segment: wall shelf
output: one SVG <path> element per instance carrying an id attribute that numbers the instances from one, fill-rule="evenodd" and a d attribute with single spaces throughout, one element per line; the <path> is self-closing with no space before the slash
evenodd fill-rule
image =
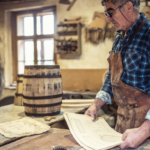
<path id="1" fill-rule="evenodd" d="M 77 35 L 77 31 L 59 31 L 57 32 L 59 36 L 66 36 Z"/>
<path id="2" fill-rule="evenodd" d="M 82 24 L 80 23 L 69 23 L 67 24 L 59 24 L 57 25 L 58 29 L 59 29 L 57 33 L 59 37 L 60 40 L 62 37 L 65 38 L 65 36 L 70 36 L 70 39 L 71 37 L 73 41 L 74 39 L 73 40 L 74 37 L 72 36 L 76 36 L 77 37 L 76 41 L 77 39 L 77 45 L 72 47 L 76 48 L 75 52 L 74 50 L 72 51 L 73 50 L 68 50 L 69 48 L 65 50 L 64 51 L 60 45 L 58 45 L 56 46 L 57 50 L 57 52 L 56 53 L 61 55 L 64 56 L 77 56 L 81 55 L 81 30 Z"/>

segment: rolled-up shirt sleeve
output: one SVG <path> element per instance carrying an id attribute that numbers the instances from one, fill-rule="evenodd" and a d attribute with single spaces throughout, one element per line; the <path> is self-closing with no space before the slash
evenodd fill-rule
<path id="1" fill-rule="evenodd" d="M 103 100 L 105 102 L 107 103 L 105 104 L 112 104 L 113 95 L 111 83 L 111 79 L 110 70 L 107 75 L 104 83 L 100 91 L 97 93 L 96 98 Z"/>

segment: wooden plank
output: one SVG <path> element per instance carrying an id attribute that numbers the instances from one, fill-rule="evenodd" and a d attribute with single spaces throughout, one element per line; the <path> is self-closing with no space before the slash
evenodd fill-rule
<path id="1" fill-rule="evenodd" d="M 81 16 L 76 17 L 71 19 L 64 19 L 64 21 L 74 21 L 82 19 L 81 18 Z"/>
<path id="2" fill-rule="evenodd" d="M 31 149 L 42 150 L 46 150 L 51 149 L 56 146 L 60 146 L 60 145 L 65 147 L 69 146 L 74 147 L 80 147 L 71 134 L 69 130 L 59 129 L 49 129 L 51 130 L 47 132 L 40 135 L 36 135 L 28 137 L 23 138 L 19 140 L 9 144 L 1 147 L 0 150 L 27 150 Z"/>
<path id="3" fill-rule="evenodd" d="M 79 23 L 84 24 L 84 22 L 79 20 L 80 21 L 77 20 L 75 21 L 64 21 L 63 24 L 78 24 Z"/>
<path id="4" fill-rule="evenodd" d="M 80 150 L 81 148 L 74 138 L 69 130 L 61 129 L 57 129 L 53 128 L 48 131 L 48 132 L 38 135 L 31 136 L 20 139 L 14 142 L 1 147 L 0 146 L 0 150 L 27 150 L 31 149 L 42 150 L 40 149 L 44 150 L 45 148 L 45 150 L 54 148 L 56 146 L 60 146 L 60 145 L 70 150 Z M 150 141 L 148 138 L 146 141 L 137 148 L 133 150 L 149 150 L 150 148 Z M 110 150 L 122 150 L 118 147 L 113 147 L 115 148 L 111 148 Z M 131 148 L 127 148 L 123 150 L 131 150 Z"/>
<path id="5" fill-rule="evenodd" d="M 85 92 L 81 91 L 81 92 L 67 91 L 63 91 L 63 94 L 68 94 L 79 95 L 77 94 L 86 95 L 96 95 L 98 93 L 96 92 Z M 88 100 L 88 99 L 87 98 L 87 100 Z"/>
<path id="6" fill-rule="evenodd" d="M 106 25 L 106 19 L 100 18 L 98 18 L 96 19 L 90 23 L 87 27 L 87 29 L 90 29 L 95 28 L 95 29 L 99 28 L 103 30 L 104 30 L 104 29 Z"/>
<path id="7" fill-rule="evenodd" d="M 90 104 L 95 100 L 93 99 L 74 99 L 76 100 L 72 99 L 68 99 L 70 100 L 62 100 L 62 104 L 83 104 L 90 103 Z"/>
<path id="8" fill-rule="evenodd" d="M 57 27 L 66 26 L 70 26 L 68 27 L 72 26 L 76 27 L 77 25 L 77 23 L 73 23 L 65 24 L 61 23 L 63 24 L 58 24 Z"/>
<path id="9" fill-rule="evenodd" d="M 17 40 L 24 40 L 33 39 L 34 38 L 38 40 L 39 39 L 52 38 L 54 38 L 54 35 L 52 34 L 50 35 L 43 35 L 29 36 L 19 36 L 18 35 Z"/>
<path id="10" fill-rule="evenodd" d="M 78 23 L 77 27 L 78 31 L 78 53 L 80 56 L 81 52 L 81 42 L 82 44 L 81 37 L 81 23 Z"/>
<path id="11" fill-rule="evenodd" d="M 102 18 L 106 20 L 106 16 L 103 14 L 105 13 L 95 12 L 93 16 L 93 20 L 97 17 Z"/>
<path id="12" fill-rule="evenodd" d="M 34 27 L 34 40 L 33 38 L 34 42 L 34 65 L 37 65 L 37 37 L 36 39 L 37 31 L 37 20 L 36 22 L 37 18 L 37 13 L 35 12 L 33 13 Z"/>
<path id="13" fill-rule="evenodd" d="M 84 108 L 82 107 L 87 108 L 92 104 L 90 103 L 86 104 L 62 104 L 61 107 L 64 108 Z"/>
<path id="14" fill-rule="evenodd" d="M 68 6 L 67 11 L 69 11 L 76 1 L 77 0 L 73 0 L 69 7 Z"/>
<path id="15" fill-rule="evenodd" d="M 59 36 L 68 36 L 77 35 L 77 31 L 58 31 L 57 34 L 58 32 Z"/>
<path id="16" fill-rule="evenodd" d="M 12 61 L 13 65 L 13 80 L 16 81 L 17 79 L 18 65 L 17 60 L 18 60 L 17 45 L 16 36 L 17 32 L 16 25 L 17 27 L 16 22 L 16 15 L 13 11 L 11 14 L 11 29 L 12 35 L 11 33 L 12 37 L 11 36 L 12 40 L 12 57 L 13 63 Z"/>

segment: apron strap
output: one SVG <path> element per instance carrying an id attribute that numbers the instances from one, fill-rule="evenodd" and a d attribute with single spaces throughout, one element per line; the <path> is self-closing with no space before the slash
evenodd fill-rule
<path id="1" fill-rule="evenodd" d="M 146 22 L 150 20 L 150 19 L 146 18 L 145 18 L 138 27 L 137 30 L 134 31 L 131 37 L 125 46 L 121 48 L 121 52 L 123 49 L 124 48 L 128 45 L 129 45 L 132 40 L 134 37 L 145 24 Z"/>
<path id="2" fill-rule="evenodd" d="M 132 40 L 139 31 L 145 24 L 146 22 L 150 20 L 150 19 L 146 18 L 147 19 L 144 19 L 138 27 L 133 33 L 131 36 L 131 37 L 124 47 L 122 47 L 120 51 L 124 50 L 122 49 L 129 45 Z M 144 105 L 150 105 L 150 99 L 148 95 L 147 95 L 146 99 L 142 101 L 140 101 L 134 104 L 130 104 L 126 105 L 129 106 L 131 108 L 136 108 L 140 107 Z"/>
<path id="3" fill-rule="evenodd" d="M 147 18 L 143 20 L 139 27 L 138 27 L 136 31 L 135 30 L 131 37 L 127 43 L 121 50 L 123 50 L 123 48 L 130 44 L 130 43 L 134 37 L 145 24 L 146 22 L 150 20 L 150 19 Z M 135 108 L 142 107 L 140 106 L 146 105 L 150 105 L 150 100 L 148 96 L 147 99 L 143 101 L 135 103 L 136 104 L 129 105 L 130 107 Z"/>

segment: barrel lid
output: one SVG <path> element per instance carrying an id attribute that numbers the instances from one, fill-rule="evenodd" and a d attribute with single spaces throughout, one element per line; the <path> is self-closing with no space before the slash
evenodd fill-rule
<path id="1" fill-rule="evenodd" d="M 60 66 L 58 65 L 29 65 L 24 67 L 27 69 L 34 68 L 42 69 L 47 68 L 49 69 L 60 68 Z"/>

